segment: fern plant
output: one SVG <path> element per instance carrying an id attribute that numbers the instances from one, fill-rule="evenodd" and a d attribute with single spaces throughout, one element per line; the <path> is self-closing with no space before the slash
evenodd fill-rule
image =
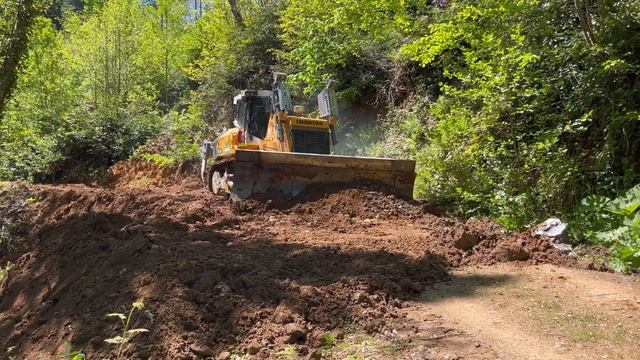
<path id="1" fill-rule="evenodd" d="M 584 199 L 581 204 L 582 218 L 577 227 L 583 237 L 594 243 L 610 247 L 612 257 L 610 265 L 616 271 L 625 272 L 633 269 L 640 268 L 640 183 L 617 198 L 613 199 L 597 195 L 592 195 Z"/>
<path id="2" fill-rule="evenodd" d="M 125 344 L 129 342 L 131 338 L 138 334 L 148 332 L 148 330 L 143 328 L 138 328 L 130 329 L 131 321 L 133 315 L 136 310 L 142 310 L 144 307 L 144 303 L 141 301 L 137 301 L 133 303 L 132 302 L 132 306 L 127 317 L 125 314 L 119 313 L 110 313 L 105 316 L 110 317 L 118 318 L 122 322 L 123 328 L 122 334 L 105 340 L 105 342 L 112 344 L 118 345 L 116 356 L 117 360 L 121 359 L 123 349 Z"/>

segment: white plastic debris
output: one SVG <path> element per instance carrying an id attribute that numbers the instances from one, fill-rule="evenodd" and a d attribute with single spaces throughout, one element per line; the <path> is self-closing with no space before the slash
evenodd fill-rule
<path id="1" fill-rule="evenodd" d="M 538 225 L 534 229 L 533 236 L 545 236 L 549 238 L 551 242 L 557 244 L 564 243 L 567 237 L 567 225 L 560 220 L 556 218 L 550 218 Z"/>

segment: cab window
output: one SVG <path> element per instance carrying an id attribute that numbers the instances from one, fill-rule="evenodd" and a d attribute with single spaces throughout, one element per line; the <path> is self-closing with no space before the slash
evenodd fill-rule
<path id="1" fill-rule="evenodd" d="M 246 109 L 249 121 L 247 128 L 249 134 L 258 138 L 262 139 L 266 136 L 269 119 L 269 99 L 265 97 L 257 97 L 250 100 L 247 104 L 247 109 Z"/>
<path id="2" fill-rule="evenodd" d="M 247 103 L 243 100 L 237 102 L 235 111 L 236 113 L 236 121 L 238 124 L 240 128 L 244 129 L 245 127 L 246 113 Z"/>

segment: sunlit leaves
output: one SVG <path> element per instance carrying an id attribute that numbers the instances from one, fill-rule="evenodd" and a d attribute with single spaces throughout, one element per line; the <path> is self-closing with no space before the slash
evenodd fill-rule
<path id="1" fill-rule="evenodd" d="M 300 70 L 292 75 L 292 80 L 304 82 L 307 86 L 306 91 L 310 92 L 322 88 L 325 77 L 335 77 L 335 71 L 343 67 L 353 59 L 364 57 L 366 53 L 379 51 L 393 53 L 400 44 L 404 35 L 413 31 L 418 24 L 407 11 L 405 2 L 398 0 L 376 0 L 340 1 L 329 3 L 319 0 L 295 0 L 289 2 L 282 15 L 281 27 L 283 40 L 290 50 L 282 54 L 285 59 L 297 65 Z"/>
<path id="2" fill-rule="evenodd" d="M 113 317 L 121 319 L 119 320 L 125 321 L 126 320 L 126 316 L 124 314 L 120 313 L 109 313 L 111 314 L 107 314 L 106 317 Z"/>
<path id="3" fill-rule="evenodd" d="M 105 339 L 105 343 L 106 342 L 110 344 L 122 344 L 126 342 L 124 338 L 120 336 L 116 336 L 116 337 Z"/>

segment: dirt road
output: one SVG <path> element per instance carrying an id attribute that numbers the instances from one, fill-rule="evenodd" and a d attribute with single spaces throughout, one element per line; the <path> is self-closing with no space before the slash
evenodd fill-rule
<path id="1" fill-rule="evenodd" d="M 121 325 L 104 315 L 113 312 L 127 313 L 133 301 L 143 299 L 146 308 L 134 314 L 133 326 L 150 330 L 125 345 L 126 359 L 276 358 L 539 359 L 570 358 L 637 358 L 640 288 L 637 278 L 575 269 L 576 261 L 554 250 L 545 240 L 506 231 L 487 220 L 466 221 L 433 215 L 433 210 L 423 204 L 403 201 L 376 189 L 313 189 L 294 201 L 278 198 L 233 203 L 202 190 L 197 177 L 187 168 L 177 174 L 145 164 L 128 163 L 115 166 L 106 185 L 30 186 L 19 191 L 22 201 L 5 191 L 0 211 L 3 217 L 23 221 L 24 232 L 18 232 L 0 256 L 0 264 L 12 263 L 9 275 L 0 286 L 0 342 L 17 359 L 57 359 L 67 341 L 93 359 L 114 358 L 115 347 L 103 341 L 123 331 Z M 6 210 L 23 203 L 22 209 Z"/>

